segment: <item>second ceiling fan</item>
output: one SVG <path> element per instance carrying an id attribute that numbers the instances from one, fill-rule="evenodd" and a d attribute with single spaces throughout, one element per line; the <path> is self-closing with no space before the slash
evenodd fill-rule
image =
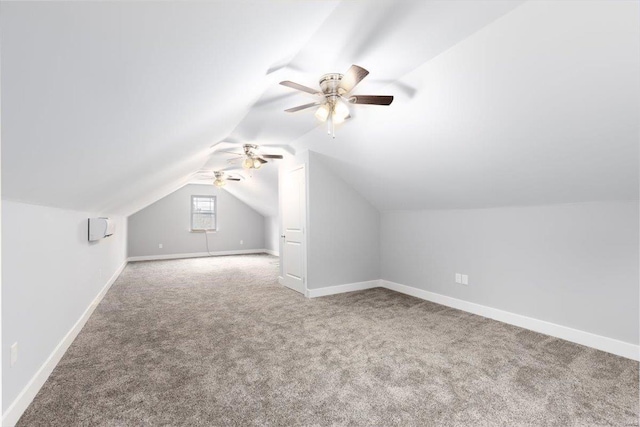
<path id="1" fill-rule="evenodd" d="M 325 97 L 325 99 L 284 110 L 288 112 L 295 112 L 314 107 L 319 106 L 315 113 L 316 118 L 324 122 L 328 120 L 328 133 L 335 137 L 334 124 L 338 124 L 350 117 L 348 104 L 390 105 L 395 97 L 386 95 L 349 95 L 355 86 L 369 74 L 368 70 L 353 64 L 345 74 L 333 73 L 323 75 L 319 81 L 320 91 L 291 81 L 283 81 L 279 84 L 314 95 Z"/>
<path id="2" fill-rule="evenodd" d="M 225 186 L 227 181 L 240 181 L 245 178 L 242 175 L 227 171 L 221 170 L 216 171 L 212 170 L 201 170 L 196 173 L 197 178 L 212 179 L 215 186 L 219 188 Z"/>
<path id="3" fill-rule="evenodd" d="M 243 149 L 244 153 L 238 153 L 225 150 L 221 150 L 221 152 L 232 154 L 238 156 L 237 158 L 229 160 L 230 163 L 233 163 L 244 156 L 242 164 L 243 168 L 248 169 L 259 169 L 264 163 L 268 163 L 266 159 L 283 159 L 283 156 L 278 154 L 268 154 L 259 152 L 259 146 L 254 144 L 244 144 Z"/>

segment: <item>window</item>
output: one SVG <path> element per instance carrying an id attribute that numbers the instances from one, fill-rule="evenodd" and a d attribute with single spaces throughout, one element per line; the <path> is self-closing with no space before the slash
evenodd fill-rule
<path id="1" fill-rule="evenodd" d="M 205 231 L 216 230 L 216 196 L 191 196 L 191 231 Z"/>

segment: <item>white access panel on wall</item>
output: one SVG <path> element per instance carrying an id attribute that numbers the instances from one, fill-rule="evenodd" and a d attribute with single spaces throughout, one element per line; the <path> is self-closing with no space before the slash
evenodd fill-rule
<path id="1" fill-rule="evenodd" d="M 108 237 L 115 233 L 115 222 L 108 218 L 88 218 L 88 241 L 96 241 L 106 237 Z"/>
<path id="2" fill-rule="evenodd" d="M 305 294 L 306 258 L 305 230 L 306 224 L 306 182 L 305 167 L 302 165 L 281 174 L 282 184 L 282 228 L 283 232 L 281 236 L 283 247 L 281 258 L 283 269 L 283 285 Z"/>

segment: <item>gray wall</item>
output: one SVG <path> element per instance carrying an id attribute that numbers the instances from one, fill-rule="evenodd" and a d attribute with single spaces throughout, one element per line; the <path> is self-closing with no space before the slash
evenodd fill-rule
<path id="1" fill-rule="evenodd" d="M 571 204 L 549 206 L 464 210 L 420 211 L 391 211 L 382 213 L 381 230 L 382 278 L 394 282 L 589 332 L 638 345 L 639 325 L 639 250 L 638 201 Z M 456 284 L 453 277 L 456 272 L 469 275 L 470 286 Z"/>
<path id="2" fill-rule="evenodd" d="M 308 219 L 307 286 L 311 289 L 378 279 L 380 272 L 380 242 L 379 238 L 380 216 L 378 210 L 345 182 L 326 167 L 323 161 L 324 156 L 314 152 L 309 152 L 308 169 Z"/>
<path id="3" fill-rule="evenodd" d="M 278 217 L 273 216 L 271 217 L 264 217 L 265 241 L 265 249 L 273 250 L 275 253 L 279 253 L 279 245 L 280 237 L 279 221 Z"/>
<path id="4" fill-rule="evenodd" d="M 190 207 L 192 195 L 217 195 L 217 211 L 218 232 L 207 234 L 210 252 L 238 250 L 263 249 L 265 244 L 264 217 L 243 202 L 223 189 L 219 189 L 211 185 L 190 184 L 183 187 L 129 217 L 129 233 L 128 244 L 129 256 L 143 256 L 206 253 L 207 249 L 204 232 L 190 232 Z M 159 244 L 163 244 L 163 248 L 159 249 Z"/>
<path id="5" fill-rule="evenodd" d="M 126 260 L 127 221 L 124 217 L 110 217 L 116 221 L 115 235 L 96 242 L 87 242 L 87 219 L 101 214 L 71 211 L 2 200 L 2 370 L 3 412 L 15 399 L 90 305 L 111 277 Z M 16 364 L 10 368 L 9 348 L 14 342 L 18 342 L 19 356 Z"/>

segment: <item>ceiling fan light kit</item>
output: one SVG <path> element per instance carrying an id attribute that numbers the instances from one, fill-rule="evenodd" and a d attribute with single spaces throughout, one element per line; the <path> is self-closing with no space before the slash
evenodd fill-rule
<path id="1" fill-rule="evenodd" d="M 224 171 L 214 171 L 215 180 L 214 181 L 214 185 L 219 188 L 225 186 L 227 181 L 240 181 L 241 179 L 237 177 L 227 175 Z"/>
<path id="2" fill-rule="evenodd" d="M 350 115 L 349 109 L 345 102 L 340 99 L 337 99 L 333 106 L 333 113 L 332 120 L 337 124 L 344 122 Z"/>
<path id="3" fill-rule="evenodd" d="M 350 117 L 348 104 L 391 105 L 394 96 L 362 95 L 349 95 L 356 85 L 369 74 L 368 70 L 353 64 L 345 74 L 333 73 L 323 75 L 319 80 L 320 91 L 289 81 L 283 81 L 279 84 L 294 89 L 315 95 L 324 97 L 324 100 L 302 105 L 285 110 L 287 112 L 295 112 L 316 106 L 319 106 L 315 112 L 315 117 L 319 120 L 328 123 L 328 133 L 335 139 L 335 124 L 340 124 Z"/>
<path id="4" fill-rule="evenodd" d="M 328 134 L 335 138 L 335 125 L 343 123 L 346 119 L 351 118 L 349 104 L 390 105 L 393 100 L 393 96 L 364 95 L 350 95 L 351 91 L 369 74 L 368 70 L 353 64 L 345 74 L 331 73 L 323 75 L 319 81 L 320 91 L 291 81 L 281 81 L 281 85 L 320 97 L 317 101 L 284 110 L 288 112 L 294 112 L 316 107 L 315 116 L 320 122 L 327 122 Z M 264 163 L 268 163 L 267 159 L 283 159 L 282 155 L 264 153 L 259 150 L 259 146 L 254 144 L 244 144 L 242 154 L 231 151 L 220 151 L 237 156 L 233 159 L 229 159 L 228 163 L 234 163 L 242 158 L 242 167 L 247 170 L 260 169 Z M 228 180 L 239 181 L 241 179 L 226 176 L 224 171 L 215 171 L 213 185 L 219 188 L 225 186 Z"/>
<path id="5" fill-rule="evenodd" d="M 262 163 L 257 159 L 248 157 L 243 162 L 243 168 L 248 169 L 258 169 L 261 167 Z"/>
<path id="6" fill-rule="evenodd" d="M 242 177 L 241 175 L 229 174 L 224 171 L 218 171 L 202 170 L 197 172 L 197 174 L 205 174 L 209 180 L 211 178 L 211 174 L 213 174 L 213 182 L 214 186 L 220 188 L 226 185 L 227 181 L 241 181 Z"/>
<path id="7" fill-rule="evenodd" d="M 274 159 L 276 160 L 283 159 L 283 156 L 278 154 L 266 154 L 259 151 L 259 146 L 254 144 L 243 144 L 243 153 L 238 153 L 230 151 L 220 151 L 237 156 L 236 158 L 227 160 L 229 163 L 233 163 L 244 157 L 242 161 L 242 167 L 245 169 L 259 169 L 264 164 L 269 162 L 265 159 Z"/>
<path id="8" fill-rule="evenodd" d="M 326 104 L 322 104 L 316 111 L 315 113 L 315 117 L 319 120 L 323 122 L 327 120 L 331 111 L 330 107 Z"/>
<path id="9" fill-rule="evenodd" d="M 259 169 L 263 163 L 267 163 L 267 161 L 256 153 L 258 146 L 254 144 L 245 144 L 243 147 L 246 158 L 243 162 L 243 168 L 248 169 Z M 264 155 L 265 157 L 276 158 L 282 158 L 282 156 L 274 155 Z"/>

